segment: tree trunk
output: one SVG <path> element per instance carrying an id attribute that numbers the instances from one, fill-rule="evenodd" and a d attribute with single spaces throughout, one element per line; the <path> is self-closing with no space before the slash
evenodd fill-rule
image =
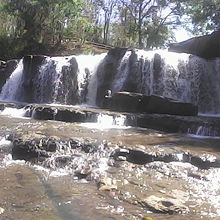
<path id="1" fill-rule="evenodd" d="M 140 49 L 144 48 L 143 47 L 143 43 L 142 34 L 142 25 L 139 25 L 138 28 L 138 44 Z"/>
<path id="2" fill-rule="evenodd" d="M 143 47 L 142 36 L 142 23 L 143 25 L 142 15 L 143 11 L 142 10 L 143 2 L 141 2 L 139 6 L 138 19 L 138 44 L 140 49 L 144 48 Z"/>

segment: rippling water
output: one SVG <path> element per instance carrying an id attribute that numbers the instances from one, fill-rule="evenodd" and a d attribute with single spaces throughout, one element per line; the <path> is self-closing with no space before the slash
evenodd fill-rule
<path id="1" fill-rule="evenodd" d="M 155 219 L 179 220 L 188 219 L 220 219 L 220 200 L 219 196 L 220 186 L 219 178 L 220 168 L 201 169 L 191 163 L 154 161 L 149 163 L 136 163 L 143 156 L 142 152 L 138 157 L 126 158 L 126 154 L 131 150 L 148 153 L 155 155 L 162 154 L 174 154 L 181 161 L 183 152 L 195 155 L 199 155 L 212 161 L 216 158 L 220 158 L 219 145 L 219 139 L 201 139 L 189 137 L 184 135 L 168 134 L 148 129 L 134 128 L 120 129 L 123 121 L 123 117 L 118 120 L 101 115 L 95 126 L 91 127 L 83 126 L 81 124 L 50 121 L 41 121 L 11 117 L 7 108 L 7 114 L 0 114 L 0 161 L 1 165 L 0 196 L 0 207 L 4 208 L 4 213 L 0 215 L 3 219 L 13 218 L 16 214 L 17 219 L 27 220 L 32 219 L 60 219 L 67 220 L 72 219 L 77 220 L 98 219 L 141 219 L 146 216 Z M 32 139 L 50 137 L 61 140 L 59 149 L 43 162 L 33 164 L 29 162 L 12 160 L 11 152 L 12 144 L 6 138 L 13 133 L 22 134 L 22 139 Z M 189 209 L 189 213 L 171 215 L 151 213 L 143 201 L 151 195 L 168 198 L 179 198 Z M 88 143 L 92 150 L 87 152 L 81 148 L 73 149 L 65 144 L 68 138 Z M 99 190 L 99 183 L 104 177 L 107 190 Z M 111 157 L 112 153 L 118 150 L 122 152 L 117 159 Z M 105 127 L 101 126 L 102 121 L 107 122 Z M 62 164 L 63 159 L 70 162 Z"/>

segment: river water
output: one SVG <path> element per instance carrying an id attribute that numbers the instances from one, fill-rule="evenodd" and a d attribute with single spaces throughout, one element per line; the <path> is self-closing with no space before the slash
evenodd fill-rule
<path id="1" fill-rule="evenodd" d="M 146 163 L 139 161 L 141 155 L 125 160 L 122 155 L 117 159 L 111 157 L 112 153 L 119 150 L 123 153 L 130 150 L 156 154 L 160 153 L 175 154 L 180 158 L 183 152 L 193 155 L 201 155 L 205 158 L 220 158 L 219 145 L 220 139 L 194 138 L 186 135 L 170 134 L 148 129 L 125 127 L 117 126 L 101 126 L 101 118 L 97 124 L 90 124 L 68 123 L 52 121 L 39 121 L 27 118 L 12 117 L 5 112 L 0 116 L 1 154 L 0 204 L 5 211 L 0 215 L 1 219 L 20 219 L 24 220 L 35 219 L 87 220 L 92 219 L 141 219 L 149 217 L 160 220 L 165 219 L 173 220 L 194 219 L 220 219 L 219 175 L 220 169 L 216 168 L 202 169 L 195 164 L 173 161 L 157 161 Z M 86 152 L 75 148 L 74 152 L 67 149 L 61 149 L 43 163 L 32 163 L 19 160 L 11 160 L 11 143 L 5 139 L 9 134 L 21 134 L 23 140 L 50 137 L 63 141 L 69 138 L 99 146 L 96 152 Z M 145 206 L 145 199 L 152 195 L 165 198 L 172 198 L 183 202 L 187 208 L 187 212 L 172 215 L 156 213 Z M 71 156 L 77 158 L 65 166 L 57 166 L 54 162 L 58 158 Z M 91 165 L 91 172 L 86 177 L 77 175 L 83 170 L 87 169 L 86 165 Z M 104 189 L 99 187 L 102 178 L 106 184 Z"/>

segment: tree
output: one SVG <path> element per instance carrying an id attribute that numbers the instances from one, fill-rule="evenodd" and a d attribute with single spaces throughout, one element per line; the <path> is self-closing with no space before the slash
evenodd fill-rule
<path id="1" fill-rule="evenodd" d="M 178 24 L 178 18 L 180 14 L 180 5 L 181 1 L 167 0 L 120 0 L 123 5 L 128 9 L 134 21 L 136 30 L 138 35 L 138 44 L 139 48 L 141 48 L 146 47 L 146 45 L 144 45 L 143 38 L 143 33 L 145 37 L 145 39 L 149 38 L 147 37 L 151 35 L 153 30 L 155 37 L 161 30 L 165 30 L 164 26 L 176 24 Z M 148 47 L 152 46 L 147 43 L 148 44 L 147 47 Z"/>
<path id="2" fill-rule="evenodd" d="M 81 4 L 81 0 L 61 0 L 63 1 L 55 0 L 24 0 L 20 1 L 14 0 L 8 0 L 5 4 L 5 9 L 9 14 L 15 16 L 17 24 L 16 27 L 17 38 L 22 38 L 25 47 L 33 48 L 35 51 L 35 46 L 41 44 L 45 45 L 48 44 L 56 44 L 61 42 L 63 38 L 64 30 L 68 25 L 79 13 L 79 9 Z"/>
<path id="3" fill-rule="evenodd" d="M 191 21 L 193 26 L 192 31 L 194 34 L 199 33 L 206 33 L 220 28 L 220 0 L 207 0 L 209 1 L 202 0 L 204 1 L 198 0 L 193 0 L 191 1 L 186 1 L 184 5 L 184 14 L 187 14 L 191 20 L 190 19 L 190 23 Z"/>
<path id="4" fill-rule="evenodd" d="M 95 0 L 94 3 L 94 4 L 102 9 L 104 17 L 103 35 L 103 43 L 107 44 L 108 40 L 108 39 L 110 24 L 113 12 L 114 12 L 114 9 L 117 4 L 117 0 Z"/>

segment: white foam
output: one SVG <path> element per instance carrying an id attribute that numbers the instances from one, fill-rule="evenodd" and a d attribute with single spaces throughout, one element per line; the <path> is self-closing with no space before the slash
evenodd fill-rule
<path id="1" fill-rule="evenodd" d="M 187 134 L 187 136 L 200 139 L 220 139 L 220 136 L 208 136 L 193 134 Z"/>
<path id="2" fill-rule="evenodd" d="M 3 115 L 14 117 L 19 118 L 24 118 L 26 111 L 24 108 L 19 109 L 15 108 L 12 108 L 6 107 L 0 114 Z"/>
<path id="3" fill-rule="evenodd" d="M 122 116 L 115 116 L 115 117 L 110 115 L 104 114 L 99 114 L 99 116 L 97 118 L 97 122 L 95 123 L 81 123 L 80 125 L 88 128 L 101 129 L 99 130 L 110 129 L 127 129 L 131 127 L 125 126 L 126 116 L 120 115 Z"/>

